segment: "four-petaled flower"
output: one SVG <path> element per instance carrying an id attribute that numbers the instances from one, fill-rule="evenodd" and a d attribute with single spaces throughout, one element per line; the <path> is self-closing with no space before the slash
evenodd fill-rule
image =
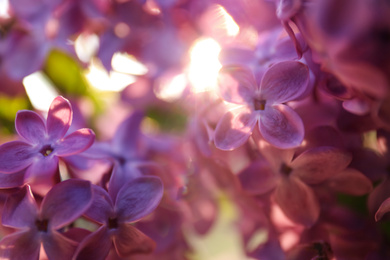
<path id="1" fill-rule="evenodd" d="M 89 259 L 94 260 L 105 259 L 113 245 L 118 255 L 122 257 L 128 256 L 135 253 L 146 253 L 150 252 L 154 249 L 155 245 L 154 241 L 140 231 L 131 224 L 149 214 L 158 206 L 163 194 L 163 186 L 161 180 L 156 177 L 139 177 L 123 185 L 116 196 L 115 201 L 108 192 L 99 186 L 93 186 L 94 196 L 92 205 L 85 214 L 85 216 L 103 225 L 96 231 L 87 236 L 81 243 L 75 255 L 74 259 L 87 260 Z"/>
<path id="2" fill-rule="evenodd" d="M 300 145 L 304 136 L 304 129 L 302 120 L 291 108 L 284 103 L 302 98 L 308 93 L 309 71 L 306 65 L 300 62 L 294 61 L 286 61 L 277 63 L 268 69 L 261 78 L 261 83 L 257 84 L 256 79 L 250 70 L 240 67 L 226 67 L 221 70 L 220 75 L 219 87 L 224 100 L 233 103 L 242 105 L 229 111 L 221 118 L 216 127 L 214 140 L 217 148 L 224 150 L 232 150 L 244 144 L 248 139 L 257 123 L 261 134 L 266 141 L 275 146 L 283 149 L 295 147 Z"/>
<path id="3" fill-rule="evenodd" d="M 21 260 L 38 259 L 42 244 L 48 259 L 63 260 L 71 259 L 77 247 L 78 243 L 61 234 L 59 230 L 72 222 L 82 215 L 88 208 L 92 201 L 92 190 L 90 181 L 71 179 L 58 184 L 51 189 L 44 198 L 39 208 L 33 196 L 29 185 L 25 185 L 21 190 L 9 196 L 5 204 L 1 222 L 5 226 L 17 229 L 17 231 L 4 237 L 0 242 L 0 258 L 4 259 Z"/>
<path id="4" fill-rule="evenodd" d="M 40 176 L 49 177 L 56 173 L 58 167 L 59 157 L 63 157 L 73 155 L 82 152 L 91 146 L 95 139 L 95 134 L 91 129 L 83 128 L 65 136 L 71 124 L 72 118 L 72 111 L 70 102 L 59 95 L 51 104 L 46 121 L 38 114 L 32 111 L 26 110 L 19 111 L 16 116 L 15 123 L 16 131 L 23 140 L 11 141 L 0 146 L 0 172 L 5 173 L 14 173 L 22 170 L 26 168 L 25 179 L 30 180 Z"/>

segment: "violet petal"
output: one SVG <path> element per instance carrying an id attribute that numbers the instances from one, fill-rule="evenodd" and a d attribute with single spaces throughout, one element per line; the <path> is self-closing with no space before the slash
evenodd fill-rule
<path id="1" fill-rule="evenodd" d="M 255 161 L 242 171 L 238 176 L 241 183 L 243 189 L 247 192 L 254 195 L 258 195 L 266 193 L 270 191 L 275 188 L 278 180 L 275 174 L 268 163 L 264 161 Z"/>
<path id="2" fill-rule="evenodd" d="M 66 99 L 61 96 L 57 96 L 53 101 L 48 112 L 47 123 L 46 128 L 47 126 L 47 131 L 50 137 L 50 140 L 55 141 L 62 138 L 66 133 L 71 125 L 72 115 L 72 111 L 70 102 Z"/>
<path id="3" fill-rule="evenodd" d="M 318 184 L 338 174 L 347 167 L 352 160 L 352 156 L 348 153 L 333 147 L 325 146 L 311 149 L 303 153 L 296 158 L 291 164 L 291 166 L 294 170 L 292 174 L 299 177 L 303 182 L 310 184 Z"/>
<path id="4" fill-rule="evenodd" d="M 102 187 L 95 185 L 92 186 L 93 195 L 92 204 L 84 214 L 86 216 L 102 224 L 106 223 L 107 220 L 114 211 L 114 207 L 110 197 L 106 190 L 105 191 Z"/>
<path id="5" fill-rule="evenodd" d="M 22 110 L 17 113 L 15 120 L 15 125 L 17 133 L 27 141 L 32 144 L 38 144 L 47 138 L 45 122 L 41 116 L 35 112 L 27 110 Z"/>
<path id="6" fill-rule="evenodd" d="M 4 144 L 0 146 L 0 172 L 6 173 L 10 173 L 17 172 L 25 168 L 30 165 L 33 161 L 37 153 L 34 148 L 30 144 L 20 141 L 11 141 Z"/>
<path id="7" fill-rule="evenodd" d="M 6 201 L 4 208 L 2 212 L 2 224 L 9 227 L 20 228 L 28 227 L 32 227 L 35 225 L 35 221 L 38 215 L 38 209 L 34 198 L 32 194 L 30 186 L 26 185 L 20 190 L 16 192 L 9 195 Z"/>
<path id="8" fill-rule="evenodd" d="M 109 253 L 111 248 L 112 244 L 107 227 L 104 225 L 94 232 L 89 235 L 82 241 L 78 247 L 73 259 L 80 260 L 104 260 Z"/>
<path id="9" fill-rule="evenodd" d="M 131 116 L 121 123 L 112 140 L 112 144 L 115 151 L 120 154 L 127 158 L 131 158 L 137 154 L 137 143 L 139 142 L 140 132 L 140 126 L 141 122 L 144 117 L 143 113 L 139 112 L 134 112 Z"/>
<path id="10" fill-rule="evenodd" d="M 268 107 L 261 113 L 259 125 L 259 129 L 262 135 L 266 141 L 275 146 L 282 149 L 286 149 L 296 147 L 300 145 L 303 140 L 304 136 L 304 127 L 302 121 L 297 113 L 287 106 L 282 104 L 276 106 Z"/>
<path id="11" fill-rule="evenodd" d="M 67 238 L 56 231 L 52 230 L 49 234 L 46 234 L 42 235 L 42 241 L 43 247 L 48 258 L 49 259 L 63 260 L 67 260 L 72 259 L 72 257 L 76 249 L 78 244 L 74 241 Z"/>
<path id="12" fill-rule="evenodd" d="M 232 66 L 228 66 L 222 68 L 219 74 L 218 83 L 218 89 L 222 98 L 226 101 L 231 103 L 240 104 L 251 103 L 255 95 L 255 92 L 257 88 L 257 84 L 254 76 L 250 70 L 244 67 Z"/>
<path id="13" fill-rule="evenodd" d="M 113 242 L 116 250 L 119 256 L 124 257 L 137 253 L 149 253 L 153 251 L 156 245 L 154 241 L 139 230 L 128 223 L 122 223 L 118 229 L 118 233 L 113 238 Z"/>
<path id="14" fill-rule="evenodd" d="M 87 128 L 83 128 L 76 131 L 67 136 L 54 146 L 53 145 L 54 152 L 56 155 L 61 156 L 68 156 L 76 154 L 84 151 L 90 147 L 93 143 L 95 139 L 95 135 L 93 131 L 92 130 Z"/>
<path id="15" fill-rule="evenodd" d="M 21 170 L 21 171 L 10 174 L 0 173 L 0 189 L 9 188 L 13 188 L 22 186 L 24 184 L 24 180 L 25 170 Z"/>
<path id="16" fill-rule="evenodd" d="M 74 179 L 70 179 L 62 182 L 54 186 L 47 194 L 44 198 L 41 205 L 41 219 L 49 219 L 49 227 L 52 229 L 57 229 L 70 223 L 79 217 L 87 210 L 91 203 L 92 199 L 92 194 L 91 183 L 88 181 Z"/>
<path id="17" fill-rule="evenodd" d="M 115 205 L 116 210 L 119 222 L 132 222 L 136 221 L 149 214 L 157 207 L 162 197 L 163 193 L 163 185 L 160 179 L 156 177 L 141 177 L 125 184 L 118 193 Z"/>
<path id="18" fill-rule="evenodd" d="M 251 134 L 256 124 L 257 120 L 257 113 L 250 110 L 247 107 L 243 106 L 231 110 L 224 114 L 217 124 L 215 131 L 214 141 L 216 147 L 222 150 L 232 150 L 242 145 L 247 141 Z"/>
<path id="19" fill-rule="evenodd" d="M 38 260 L 39 256 L 41 241 L 37 233 L 28 231 L 21 231 L 5 236 L 0 242 L 0 258 L 2 259 L 23 260 L 30 259 L 34 260 Z"/>
<path id="20" fill-rule="evenodd" d="M 277 187 L 275 193 L 275 199 L 278 204 L 287 217 L 293 221 L 308 227 L 312 226 L 317 220 L 319 216 L 320 212 L 320 208 L 319 203 L 312 189 L 305 184 L 297 178 L 291 177 L 289 178 L 282 178 L 281 182 Z"/>
<path id="21" fill-rule="evenodd" d="M 300 62 L 294 61 L 283 61 L 275 64 L 266 71 L 261 81 L 260 88 L 261 94 L 261 98 L 266 100 L 271 103 L 283 103 L 301 98 L 305 94 L 307 93 L 307 89 L 309 81 L 309 72 L 308 67 L 304 64 Z"/>
<path id="22" fill-rule="evenodd" d="M 41 156 L 37 158 L 36 158 L 32 164 L 27 169 L 25 175 L 25 180 L 28 182 L 32 181 L 36 178 L 41 178 L 39 177 L 45 176 L 48 178 L 52 177 L 56 172 L 58 169 L 58 157 L 54 156 L 50 156 L 46 157 Z"/>

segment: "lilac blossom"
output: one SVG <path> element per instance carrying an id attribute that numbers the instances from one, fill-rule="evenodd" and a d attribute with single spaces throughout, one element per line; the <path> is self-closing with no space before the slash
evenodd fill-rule
<path id="1" fill-rule="evenodd" d="M 216 127 L 215 132 L 215 144 L 217 148 L 224 150 L 232 150 L 244 144 L 248 139 L 256 125 L 266 141 L 279 148 L 290 148 L 299 146 L 303 139 L 304 135 L 304 130 L 302 121 L 298 115 L 288 106 L 284 103 L 299 99 L 307 93 L 307 88 L 309 80 L 309 71 L 306 65 L 302 63 L 294 61 L 287 61 L 274 64 L 264 74 L 259 85 L 256 82 L 255 77 L 251 72 L 244 68 L 227 67 L 221 70 L 221 79 L 219 83 L 221 94 L 225 101 L 241 105 L 229 111 L 221 118 Z"/>
<path id="2" fill-rule="evenodd" d="M 93 186 L 94 195 L 92 204 L 85 214 L 89 218 L 95 221 L 101 225 L 99 229 L 87 236 L 78 248 L 74 259 L 95 259 L 93 260 L 104 259 L 109 253 L 111 248 L 114 247 L 118 255 L 122 257 L 137 253 L 150 253 L 154 248 L 154 242 L 148 237 L 136 228 L 132 226 L 132 223 L 137 221 L 151 213 L 158 205 L 162 197 L 163 191 L 163 186 L 161 180 L 156 177 L 140 177 L 124 184 L 117 194 L 116 199 L 109 195 L 109 192 L 98 186 Z"/>
<path id="3" fill-rule="evenodd" d="M 72 118 L 72 110 L 69 101 L 59 95 L 51 104 L 46 121 L 40 115 L 35 112 L 26 110 L 20 111 L 16 114 L 15 124 L 16 130 L 22 140 L 8 142 L 0 146 L 0 172 L 5 173 L 13 173 L 26 169 L 25 175 L 25 179 L 30 180 L 44 176 L 47 178 L 54 175 L 58 168 L 59 158 L 77 154 L 87 149 L 94 141 L 95 135 L 91 129 L 84 128 L 67 135 L 66 134 L 70 126 Z"/>
<path id="4" fill-rule="evenodd" d="M 372 188 L 371 182 L 363 175 L 359 172 L 355 170 L 347 168 L 352 159 L 351 155 L 337 148 L 324 146 L 312 148 L 293 158 L 294 152 L 290 150 L 282 152 L 278 151 L 274 148 L 270 147 L 264 151 L 269 159 L 270 163 L 264 160 L 255 161 L 240 173 L 240 179 L 244 189 L 253 194 L 264 194 L 271 191 L 274 192 L 275 200 L 281 208 L 288 218 L 296 222 L 308 226 L 312 226 L 317 220 L 320 214 L 320 205 L 317 197 L 311 186 L 322 184 L 328 182 L 328 185 L 334 185 L 336 190 L 343 192 L 350 193 L 357 192 L 361 195 L 369 192 Z M 360 191 L 355 185 L 363 187 Z M 304 207 L 305 211 L 300 210 Z M 276 158 L 276 154 L 280 155 Z"/>
<path id="5" fill-rule="evenodd" d="M 42 245 L 49 259 L 70 259 L 75 251 L 77 246 L 77 242 L 70 239 L 63 235 L 60 230 L 81 216 L 88 208 L 92 201 L 92 191 L 90 182 L 81 180 L 68 180 L 58 184 L 51 189 L 44 198 L 40 206 L 38 206 L 33 196 L 29 185 L 26 185 L 14 194 L 10 194 L 5 204 L 2 219 L 2 224 L 8 227 L 15 228 L 15 232 L 4 237 L 0 242 L 0 254 L 1 258 L 20 260 L 25 259 L 38 259 L 40 251 Z"/>

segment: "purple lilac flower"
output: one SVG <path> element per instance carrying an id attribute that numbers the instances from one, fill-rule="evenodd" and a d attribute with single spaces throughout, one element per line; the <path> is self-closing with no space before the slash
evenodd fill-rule
<path id="1" fill-rule="evenodd" d="M 84 128 L 67 135 L 66 134 L 70 126 L 72 118 L 72 110 L 69 101 L 59 95 L 52 103 L 48 112 L 48 116 L 46 122 L 41 116 L 35 112 L 26 110 L 19 111 L 16 116 L 15 123 L 16 130 L 22 140 L 8 142 L 0 146 L 0 172 L 5 173 L 13 173 L 26 169 L 25 179 L 32 180 L 41 176 L 49 177 L 54 175 L 58 168 L 59 158 L 76 154 L 82 152 L 92 145 L 96 136 L 91 129 Z"/>
<path id="2" fill-rule="evenodd" d="M 17 192 L 9 196 L 4 207 L 2 218 L 2 224 L 8 227 L 18 229 L 13 233 L 6 236 L 0 241 L 0 257 L 3 259 L 24 260 L 29 259 L 38 259 L 40 250 L 42 244 L 48 259 L 65 260 L 70 260 L 77 247 L 77 243 L 61 234 L 60 229 L 71 223 L 84 213 L 86 209 L 90 206 L 92 199 L 92 192 L 90 182 L 82 180 L 76 180 L 72 179 L 59 183 L 50 190 L 44 198 L 39 208 L 33 196 L 29 185 L 25 186 Z"/>
<path id="3" fill-rule="evenodd" d="M 302 98 L 307 92 L 307 88 L 309 80 L 309 71 L 306 65 L 302 63 L 294 61 L 286 61 L 277 63 L 268 69 L 263 76 L 260 85 L 256 83 L 255 76 L 249 71 L 242 67 L 238 68 L 226 67 L 221 71 L 221 79 L 219 85 L 222 97 L 229 102 L 242 105 L 229 111 L 221 118 L 216 127 L 215 132 L 215 144 L 217 148 L 224 150 L 232 150 L 240 146 L 246 142 L 257 123 L 260 132 L 266 141 L 279 148 L 290 148 L 299 146 L 303 139 L 304 135 L 304 129 L 302 121 L 298 115 L 289 107 L 283 103 Z"/>
<path id="4" fill-rule="evenodd" d="M 136 253 L 147 253 L 152 251 L 155 246 L 154 242 L 131 224 L 139 220 L 149 214 L 158 206 L 163 194 L 163 186 L 161 180 L 156 177 L 140 177 L 123 185 L 117 195 L 115 201 L 109 192 L 98 186 L 93 186 L 94 195 L 92 204 L 85 214 L 89 218 L 102 225 L 99 229 L 89 235 L 80 245 L 77 251 L 74 259 L 81 259 L 85 260 L 90 259 L 96 260 L 105 258 L 109 253 L 113 245 L 119 256 L 123 257 Z"/>

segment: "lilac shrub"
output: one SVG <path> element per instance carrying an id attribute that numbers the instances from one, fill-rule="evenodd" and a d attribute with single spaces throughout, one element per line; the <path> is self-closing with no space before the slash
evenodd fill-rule
<path id="1" fill-rule="evenodd" d="M 3 80 L 0 86 L 0 259 L 82 259 L 189 260 L 193 259 L 330 260 L 359 260 L 390 259 L 390 86 L 390 6 L 387 0 L 132 0 L 31 1 L 9 0 L 9 9 L 0 14 L 0 74 Z M 26 92 L 29 76 L 36 71 L 48 77 L 57 93 L 47 112 L 34 110 L 31 92 Z M 112 76 L 116 73 L 126 74 L 133 82 L 117 91 L 98 92 L 87 79 L 97 63 Z M 130 65 L 122 72 L 114 61 L 119 53 L 145 66 L 143 72 L 133 70 Z M 84 37 L 97 40 L 96 49 L 86 48 L 90 58 L 81 58 L 79 45 Z M 200 83 L 192 75 L 202 75 Z M 218 54 L 218 61 L 211 59 Z"/>

